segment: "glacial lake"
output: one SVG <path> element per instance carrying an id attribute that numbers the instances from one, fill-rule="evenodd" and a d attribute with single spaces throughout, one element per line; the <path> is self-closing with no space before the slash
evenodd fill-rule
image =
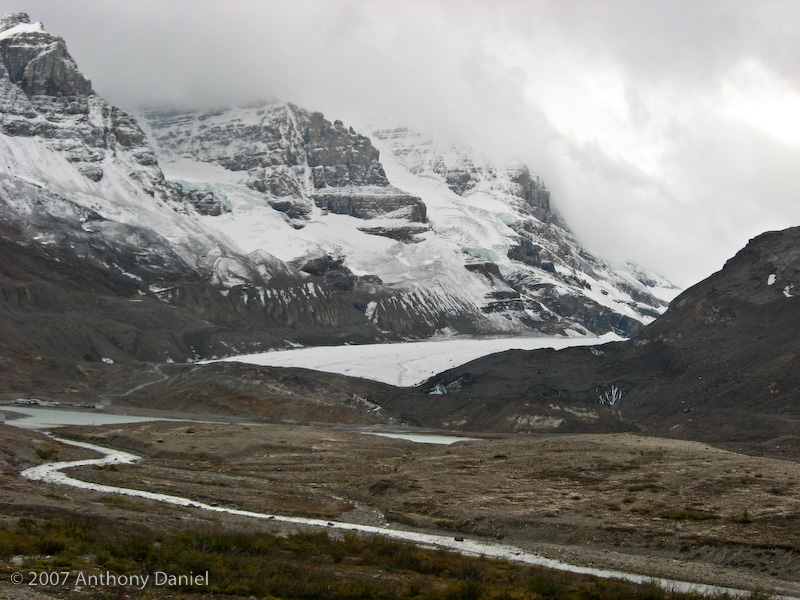
<path id="1" fill-rule="evenodd" d="M 7 417 L 5 424 L 30 430 L 48 429 L 61 426 L 94 426 L 137 423 L 155 421 L 194 422 L 209 422 L 200 420 L 166 418 L 155 416 L 136 416 L 115 414 L 89 410 L 81 411 L 65 409 L 30 406 L 0 405 L 0 413 L 7 412 L 19 416 L 19 418 Z M 358 431 L 363 434 L 411 441 L 416 443 L 439 444 L 447 445 L 463 441 L 477 441 L 479 438 L 423 433 L 414 433 L 367 431 Z M 248 426 L 258 426 L 258 423 L 247 423 Z"/>
<path id="2" fill-rule="evenodd" d="M 179 419 L 171 419 L 159 417 L 151 417 L 122 415 L 89 410 L 83 411 L 55 408 L 48 408 L 33 406 L 0 405 L 0 413 L 5 412 L 19 414 L 20 418 L 7 417 L 5 424 L 31 430 L 44 429 L 61 426 L 78 425 L 100 425 L 136 423 L 160 420 L 165 421 L 179 421 Z"/>

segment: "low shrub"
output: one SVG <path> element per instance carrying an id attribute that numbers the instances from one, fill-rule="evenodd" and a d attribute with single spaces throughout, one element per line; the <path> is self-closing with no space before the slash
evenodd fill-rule
<path id="1" fill-rule="evenodd" d="M 0 527 L 0 556 L 50 554 L 50 564 L 62 570 L 72 568 L 142 575 L 159 571 L 177 574 L 209 572 L 209 584 L 188 583 L 169 587 L 173 591 L 210 597 L 224 597 L 339 600 L 382 599 L 447 600 L 700 600 L 702 596 L 669 592 L 661 588 L 554 571 L 507 562 L 467 556 L 443 550 L 426 549 L 378 536 L 367 536 L 349 532 L 337 537 L 327 531 L 295 533 L 284 537 L 267 533 L 195 530 L 156 532 L 122 524 L 99 521 L 21 519 L 15 527 Z M 141 590 L 139 598 L 162 598 L 164 587 Z"/>

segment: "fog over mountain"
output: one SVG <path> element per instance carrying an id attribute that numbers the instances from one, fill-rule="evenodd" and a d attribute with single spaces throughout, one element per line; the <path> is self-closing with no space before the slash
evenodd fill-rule
<path id="1" fill-rule="evenodd" d="M 798 160 L 800 156 L 800 79 L 796 58 L 800 43 L 792 28 L 800 16 L 800 5 L 790 2 L 682 1 L 656 5 L 636 2 L 365 2 L 145 1 L 133 2 L 2 0 L 0 12 L 25 11 L 54 34 L 69 40 L 71 53 L 98 93 L 123 109 L 177 105 L 188 109 L 235 104 L 273 97 L 298 103 L 357 128 L 380 116 L 474 148 L 492 157 L 519 159 L 536 171 L 551 190 L 553 203 L 580 240 L 593 251 L 613 259 L 631 260 L 686 286 L 708 275 L 758 232 L 800 224 Z"/>

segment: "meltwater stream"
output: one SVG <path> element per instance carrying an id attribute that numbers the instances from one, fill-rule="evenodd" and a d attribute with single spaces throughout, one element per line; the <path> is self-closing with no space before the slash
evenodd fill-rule
<path id="1" fill-rule="evenodd" d="M 426 546 L 445 548 L 469 555 L 497 558 L 576 573 L 623 580 L 638 583 L 654 583 L 664 588 L 681 592 L 695 592 L 707 595 L 718 595 L 745 596 L 751 592 L 745 590 L 652 577 L 618 571 L 583 567 L 544 557 L 512 546 L 480 540 L 458 538 L 389 528 L 307 518 L 292 517 L 214 506 L 187 498 L 153 492 L 87 482 L 66 475 L 62 471 L 69 468 L 94 465 L 126 464 L 138 461 L 140 457 L 132 454 L 87 443 L 68 440 L 51 436 L 55 441 L 101 453 L 103 458 L 49 463 L 24 470 L 20 475 L 29 479 L 49 483 L 66 485 L 93 491 L 138 497 L 180 506 L 196 508 L 208 511 L 265 520 L 275 520 L 289 523 L 355 531 L 381 535 Z M 777 598 L 791 598 L 786 596 Z"/>

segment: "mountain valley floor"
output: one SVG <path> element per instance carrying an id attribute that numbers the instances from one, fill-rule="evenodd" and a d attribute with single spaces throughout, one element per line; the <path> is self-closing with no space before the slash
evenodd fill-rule
<path id="1" fill-rule="evenodd" d="M 800 595 L 800 463 L 738 454 L 694 442 L 620 434 L 494 436 L 448 445 L 425 444 L 364 434 L 356 427 L 158 422 L 59 428 L 59 436 L 132 452 L 143 458 L 136 464 L 71 469 L 70 475 L 83 480 L 185 496 L 211 504 L 257 511 L 376 525 L 388 522 L 418 530 L 473 538 L 495 539 L 574 564 L 795 596 Z M 254 523 L 243 518 L 157 504 L 149 501 L 27 481 L 18 474 L 25 467 L 50 461 L 93 457 L 94 453 L 63 445 L 43 435 L 4 425 L 0 441 L 2 525 L 9 526 L 23 518 L 80 515 L 131 523 L 154 530 L 178 529 L 192 523 L 207 527 L 275 531 L 296 530 L 298 526 L 269 522 Z"/>

